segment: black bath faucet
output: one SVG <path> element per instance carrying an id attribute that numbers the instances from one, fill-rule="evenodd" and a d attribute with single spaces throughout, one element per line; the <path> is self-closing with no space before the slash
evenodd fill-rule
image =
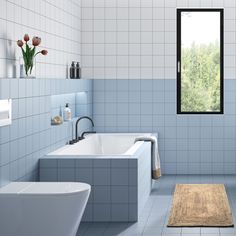
<path id="1" fill-rule="evenodd" d="M 89 133 L 96 133 L 95 131 L 87 132 L 83 132 L 81 136 L 78 136 L 78 127 L 79 121 L 83 119 L 87 119 L 91 121 L 92 125 L 92 127 L 94 127 L 94 123 L 92 119 L 90 117 L 86 116 L 81 116 L 83 117 L 79 117 L 76 122 L 75 127 L 75 142 L 79 142 L 77 141 L 84 139 L 84 134 Z"/>

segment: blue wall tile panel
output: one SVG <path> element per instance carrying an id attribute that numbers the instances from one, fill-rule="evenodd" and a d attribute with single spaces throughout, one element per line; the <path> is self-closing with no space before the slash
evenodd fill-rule
<path id="1" fill-rule="evenodd" d="M 226 79 L 224 83 L 224 115 L 176 115 L 176 80 L 172 79 L 158 79 L 154 80 L 150 79 L 121 79 L 123 80 L 115 79 L 104 80 L 95 79 L 93 86 L 93 115 L 97 132 L 158 132 L 162 169 L 163 173 L 168 174 L 236 174 L 236 96 L 236 80 L 232 80 Z"/>
<path id="2" fill-rule="evenodd" d="M 25 180 L 29 181 L 38 180 L 38 160 L 47 153 L 65 144 L 72 135 L 72 127 L 71 123 L 65 123 L 60 126 L 51 126 L 50 121 L 56 105 L 54 104 L 63 104 L 68 101 L 70 104 L 77 94 L 86 94 L 86 100 L 78 96 L 77 101 L 78 105 L 77 109 L 81 116 L 85 110 L 84 115 L 92 115 L 92 80 L 76 80 L 54 79 L 37 79 L 33 80 L 19 79 L 0 79 L 0 99 L 12 98 L 13 110 L 13 120 L 10 126 L 0 127 L 0 187 L 12 181 L 21 181 Z M 47 173 L 49 178 L 53 178 L 53 173 Z M 84 124 L 83 126 L 84 130 L 88 124 Z M 77 110 L 74 105 L 74 112 Z M 61 173 L 62 177 L 66 173 Z M 83 109 L 80 109 L 81 104 Z"/>

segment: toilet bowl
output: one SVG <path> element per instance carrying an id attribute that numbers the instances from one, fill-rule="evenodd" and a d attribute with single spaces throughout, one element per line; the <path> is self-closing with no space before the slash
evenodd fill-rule
<path id="1" fill-rule="evenodd" d="M 72 182 L 13 182 L 1 188 L 0 189 L 0 235 L 7 236 L 75 236 L 85 208 L 91 189 L 90 185 L 84 183 Z"/>

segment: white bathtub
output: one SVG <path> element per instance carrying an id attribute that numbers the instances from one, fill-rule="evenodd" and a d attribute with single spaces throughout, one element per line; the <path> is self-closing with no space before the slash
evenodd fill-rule
<path id="1" fill-rule="evenodd" d="M 87 135 L 84 139 L 73 145 L 67 145 L 52 152 L 40 159 L 40 181 L 63 182 L 67 181 L 72 182 L 84 182 L 91 185 L 91 194 L 82 221 L 93 222 L 133 222 L 138 220 L 138 217 L 146 202 L 150 193 L 152 184 L 151 175 L 151 143 L 140 141 L 134 143 L 136 137 L 143 136 L 150 136 L 152 133 L 98 133 Z"/>
<path id="2" fill-rule="evenodd" d="M 87 158 L 110 158 L 112 155 L 115 159 L 124 156 L 128 156 L 133 155 L 142 144 L 144 142 L 138 142 L 134 143 L 136 137 L 143 136 L 151 136 L 151 133 L 98 133 L 96 134 L 92 134 L 88 135 L 82 140 L 72 145 L 67 145 L 63 147 L 58 149 L 55 151 L 48 154 L 48 156 L 64 156 L 62 157 L 69 156 L 77 157 L 82 156 L 87 156 Z"/>

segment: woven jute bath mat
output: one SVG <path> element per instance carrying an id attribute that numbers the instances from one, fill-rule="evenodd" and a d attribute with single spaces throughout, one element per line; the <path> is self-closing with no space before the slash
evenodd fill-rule
<path id="1" fill-rule="evenodd" d="M 172 208 L 167 227 L 228 227 L 233 226 L 233 221 L 232 214 L 228 200 L 224 184 L 177 184 L 175 190 Z"/>

